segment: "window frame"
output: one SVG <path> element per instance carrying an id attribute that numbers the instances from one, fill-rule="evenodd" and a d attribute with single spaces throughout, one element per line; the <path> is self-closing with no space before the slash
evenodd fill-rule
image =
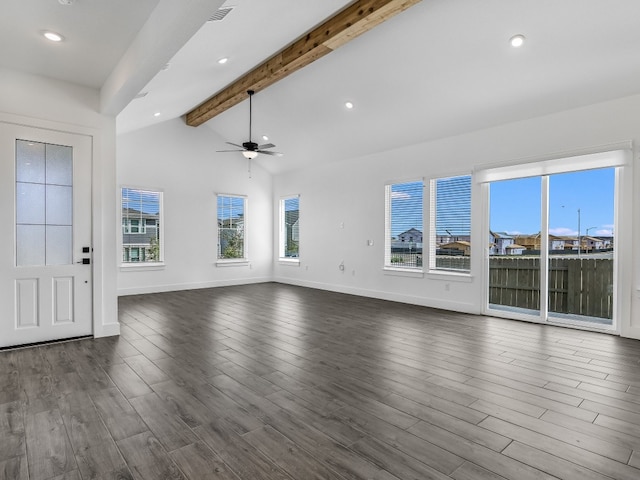
<path id="1" fill-rule="evenodd" d="M 138 269 L 163 267 L 165 263 L 164 226 L 164 193 L 163 189 L 128 185 L 120 185 L 120 210 L 119 212 L 122 229 L 120 236 L 120 267 L 123 269 L 129 269 L 133 268 Z M 138 232 L 131 232 L 131 218 L 127 218 L 123 217 L 124 190 L 129 190 L 152 193 L 158 195 L 158 206 L 159 212 L 157 217 L 155 226 L 158 243 L 158 261 L 125 261 L 125 249 L 129 248 L 129 252 L 133 249 L 138 249 L 138 258 L 147 257 L 146 249 L 150 247 L 138 242 L 124 244 L 124 235 L 138 235 L 147 234 L 147 226 L 146 219 L 140 218 L 138 226 Z"/>
<path id="2" fill-rule="evenodd" d="M 473 176 L 470 172 L 434 177 L 429 179 L 429 238 L 428 261 L 428 274 L 460 276 L 458 277 L 471 277 L 472 271 L 472 247 L 473 243 L 472 228 L 472 208 Z M 469 269 L 462 269 L 439 267 L 436 264 L 437 238 L 441 236 L 437 231 L 437 182 L 441 180 L 447 180 L 465 177 L 469 178 L 469 242 Z M 457 237 L 462 235 L 451 234 L 452 237 Z"/>
<path id="3" fill-rule="evenodd" d="M 215 264 L 218 266 L 240 266 L 249 264 L 248 241 L 248 195 L 220 193 L 215 193 L 216 229 L 216 245 Z M 218 220 L 219 200 L 224 197 L 243 199 L 243 220 L 244 220 L 242 229 L 243 235 L 243 256 L 236 258 L 227 258 L 221 257 L 221 241 L 220 243 L 221 228 Z"/>
<path id="4" fill-rule="evenodd" d="M 289 264 L 300 264 L 300 241 L 298 236 L 298 257 L 286 256 L 286 249 L 287 231 L 285 222 L 286 222 L 286 201 L 296 199 L 298 202 L 298 217 L 297 221 L 299 230 L 300 222 L 300 197 L 299 193 L 294 195 L 289 195 L 281 197 L 279 201 L 279 229 L 278 254 L 279 262 Z"/>
<path id="5" fill-rule="evenodd" d="M 406 276 L 418 276 L 422 277 L 424 272 L 424 201 L 424 195 L 425 181 L 424 177 L 415 177 L 410 179 L 390 181 L 385 183 L 385 235 L 384 239 L 385 243 L 383 265 L 383 270 L 388 274 Z M 395 265 L 392 261 L 392 226 L 393 222 L 392 215 L 392 199 L 393 187 L 396 185 L 410 184 L 413 183 L 422 183 L 422 200 L 420 208 L 422 227 L 423 242 L 422 265 L 410 266 L 401 266 Z"/>

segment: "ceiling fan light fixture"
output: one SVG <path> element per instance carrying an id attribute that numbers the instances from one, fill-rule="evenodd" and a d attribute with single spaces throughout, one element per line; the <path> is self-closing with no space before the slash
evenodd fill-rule
<path id="1" fill-rule="evenodd" d="M 258 152 L 249 150 L 244 150 L 243 152 L 242 150 L 242 155 L 246 158 L 250 160 L 255 158 L 258 156 Z"/>

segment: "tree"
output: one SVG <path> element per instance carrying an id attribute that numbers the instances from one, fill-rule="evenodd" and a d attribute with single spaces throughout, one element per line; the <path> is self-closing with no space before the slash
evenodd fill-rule
<path id="1" fill-rule="evenodd" d="M 160 247 L 158 239 L 155 236 L 151 238 L 150 242 L 150 246 L 148 249 L 147 257 L 148 261 L 160 261 Z"/>
<path id="2" fill-rule="evenodd" d="M 223 244 L 222 258 L 243 258 L 244 254 L 244 245 L 243 230 L 239 228 L 234 229 L 224 229 L 222 236 L 222 246 Z"/>

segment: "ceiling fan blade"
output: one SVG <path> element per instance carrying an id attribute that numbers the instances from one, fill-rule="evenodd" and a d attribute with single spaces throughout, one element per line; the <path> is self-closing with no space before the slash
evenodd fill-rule
<path id="1" fill-rule="evenodd" d="M 277 156 L 283 156 L 283 153 L 270 151 L 262 150 L 257 150 L 258 153 L 263 154 Z"/>
<path id="2" fill-rule="evenodd" d="M 274 146 L 277 146 L 271 143 L 267 143 L 267 144 L 260 145 L 257 147 L 261 150 L 264 149 L 276 147 Z"/>
<path id="3" fill-rule="evenodd" d="M 225 143 L 239 148 L 243 149 L 245 148 L 241 145 L 236 144 L 231 142 L 225 142 Z"/>
<path id="4" fill-rule="evenodd" d="M 232 152 L 241 152 L 245 150 L 243 149 L 241 150 L 224 150 L 216 151 L 217 153 Z"/>

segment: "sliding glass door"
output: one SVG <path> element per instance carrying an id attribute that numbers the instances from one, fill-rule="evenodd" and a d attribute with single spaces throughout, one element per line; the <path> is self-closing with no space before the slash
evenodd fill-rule
<path id="1" fill-rule="evenodd" d="M 613 316 L 613 287 L 614 279 L 613 258 L 615 245 L 614 230 L 615 168 L 608 168 L 553 175 L 549 177 L 549 260 L 548 264 L 549 294 L 548 316 L 550 320 L 612 325 Z"/>
<path id="2" fill-rule="evenodd" d="M 489 182 L 488 309 L 492 314 L 559 323 L 606 328 L 613 325 L 614 295 L 614 254 L 615 244 L 614 229 L 616 186 L 616 169 L 612 167 L 509 179 Z"/>
<path id="3" fill-rule="evenodd" d="M 541 307 L 540 296 L 540 284 L 541 178 L 533 177 L 491 182 L 490 189 L 489 274 L 489 306 L 494 309 L 530 315 L 539 316 Z"/>

